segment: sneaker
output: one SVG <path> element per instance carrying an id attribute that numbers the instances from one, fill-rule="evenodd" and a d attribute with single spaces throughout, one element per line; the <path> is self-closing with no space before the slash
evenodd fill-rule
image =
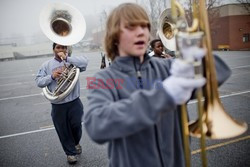
<path id="1" fill-rule="evenodd" d="M 81 154 L 82 152 L 82 148 L 80 144 L 79 144 L 75 146 L 77 153 L 77 154 Z"/>
<path id="2" fill-rule="evenodd" d="M 77 162 L 77 158 L 76 155 L 67 155 L 67 160 L 69 164 L 73 164 Z"/>

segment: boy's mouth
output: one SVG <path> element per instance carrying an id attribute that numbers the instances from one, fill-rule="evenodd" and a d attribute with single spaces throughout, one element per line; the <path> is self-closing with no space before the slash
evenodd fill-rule
<path id="1" fill-rule="evenodd" d="M 146 43 L 143 41 L 139 41 L 134 44 L 136 45 L 144 45 Z"/>

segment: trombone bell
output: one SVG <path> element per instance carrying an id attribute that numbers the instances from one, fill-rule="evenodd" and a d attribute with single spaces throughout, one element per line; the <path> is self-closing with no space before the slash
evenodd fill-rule
<path id="1" fill-rule="evenodd" d="M 204 111 L 202 118 L 204 132 L 207 138 L 214 139 L 225 139 L 235 137 L 240 135 L 244 133 L 247 129 L 247 125 L 245 122 L 241 122 L 234 119 L 224 111 L 224 109 L 220 102 L 216 100 L 213 104 L 208 104 L 207 111 Z M 190 135 L 196 137 L 201 137 L 201 132 L 198 124 L 198 120 L 194 122 L 189 124 L 189 127 Z"/>

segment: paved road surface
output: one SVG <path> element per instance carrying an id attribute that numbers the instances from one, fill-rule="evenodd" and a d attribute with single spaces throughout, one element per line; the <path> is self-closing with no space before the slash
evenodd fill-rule
<path id="1" fill-rule="evenodd" d="M 35 75 L 40 65 L 49 57 L 38 58 L 0 62 L 0 166 L 5 167 L 48 167 L 69 166 L 66 161 L 66 157 L 64 154 L 58 138 L 52 124 L 50 113 L 50 104 L 41 94 L 41 89 L 36 87 L 34 80 Z M 228 81 L 219 89 L 222 102 L 227 113 L 237 119 L 245 120 L 249 127 L 250 119 L 249 111 L 250 107 L 250 52 L 245 52 L 217 52 L 227 63 L 232 70 L 232 75 Z M 208 162 L 208 166 L 215 167 L 215 166 L 224 167 L 237 167 L 250 166 L 250 129 L 246 133 L 235 138 L 224 140 L 210 140 L 206 142 L 209 149 L 207 152 Z M 79 162 L 74 166 L 95 167 L 107 166 L 108 163 L 106 149 L 106 145 L 98 145 L 91 141 L 85 132 L 81 141 L 83 148 L 83 153 L 79 158 Z M 86 54 L 90 61 L 87 71 L 83 72 L 80 77 L 81 85 L 81 98 L 86 110 L 87 106 L 86 93 L 86 77 L 90 77 L 99 70 L 101 59 L 100 52 Z M 192 144 L 191 148 L 193 152 L 192 161 L 193 166 L 201 166 L 200 158 L 200 154 L 195 152 L 199 149 L 199 140 L 192 138 Z M 196 101 L 191 101 L 188 106 L 191 120 L 196 119 Z"/>

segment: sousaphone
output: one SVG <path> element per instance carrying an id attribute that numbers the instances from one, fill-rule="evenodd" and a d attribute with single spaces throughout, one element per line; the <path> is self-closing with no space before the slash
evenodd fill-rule
<path id="1" fill-rule="evenodd" d="M 40 16 L 40 26 L 44 34 L 52 41 L 58 44 L 66 46 L 70 46 L 75 44 L 79 42 L 84 36 L 86 32 L 86 24 L 85 20 L 80 11 L 68 4 L 64 3 L 50 3 L 41 11 Z M 78 80 L 80 71 L 76 66 L 72 65 L 68 65 L 64 62 L 65 69 L 62 73 L 61 77 L 57 81 L 57 85 L 55 90 L 51 90 L 47 87 L 43 88 L 43 93 L 46 98 L 53 103 L 57 102 L 65 98 L 73 89 Z"/>
<path id="2" fill-rule="evenodd" d="M 170 10 L 169 9 L 165 9 L 161 14 L 159 19 L 158 26 L 157 35 L 161 40 L 163 44 L 168 50 L 172 51 L 176 51 L 176 45 L 175 34 L 176 34 L 174 26 L 175 26 L 173 22 L 172 22 Z"/>

